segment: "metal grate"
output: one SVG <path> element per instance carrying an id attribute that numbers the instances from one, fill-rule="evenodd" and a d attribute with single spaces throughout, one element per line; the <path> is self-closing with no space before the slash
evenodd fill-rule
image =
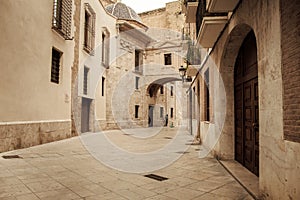
<path id="1" fill-rule="evenodd" d="M 86 95 L 88 94 L 88 77 L 89 69 L 86 67 L 84 67 L 84 73 L 83 88 L 83 94 Z"/>
<path id="2" fill-rule="evenodd" d="M 144 176 L 155 180 L 160 181 L 168 180 L 168 178 L 164 177 L 154 174 L 147 174 L 149 175 L 144 175 Z"/>
<path id="3" fill-rule="evenodd" d="M 86 3 L 85 6 L 85 14 L 84 33 L 84 50 L 91 55 L 94 55 L 94 51 L 95 35 L 95 24 L 96 14 L 88 3 Z"/>
<path id="4" fill-rule="evenodd" d="M 18 155 L 3 155 L 2 157 L 5 159 L 10 159 L 21 158 L 23 158 Z"/>
<path id="5" fill-rule="evenodd" d="M 52 28 L 55 30 L 67 40 L 72 40 L 71 35 L 72 14 L 72 0 L 53 0 L 53 11 Z"/>

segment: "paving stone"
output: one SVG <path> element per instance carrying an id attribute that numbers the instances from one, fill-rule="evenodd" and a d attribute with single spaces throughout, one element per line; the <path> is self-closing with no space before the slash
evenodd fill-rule
<path id="1" fill-rule="evenodd" d="M 189 153 L 183 155 L 176 161 L 165 168 L 150 173 L 157 174 L 170 179 L 163 181 L 157 181 L 143 176 L 147 173 L 141 174 L 135 174 L 122 172 L 109 168 L 91 156 L 83 146 L 78 137 L 43 145 L 28 149 L 18 150 L 13 153 L 25 155 L 24 159 L 10 162 L 4 159 L 0 159 L 0 189 L 0 200 L 4 198 L 8 200 L 15 199 L 27 200 L 42 199 L 84 199 L 88 200 L 109 199 L 151 200 L 196 199 L 225 199 L 253 200 L 244 188 L 240 186 L 214 158 L 208 157 L 203 159 L 199 159 L 194 146 L 190 147 Z M 130 142 L 118 136 L 129 137 L 114 131 L 113 139 L 132 149 L 136 148 L 141 152 L 144 146 L 126 144 L 126 142 Z M 165 139 L 159 140 L 166 135 L 156 136 L 157 138 L 150 141 L 146 141 L 144 150 L 149 150 L 160 145 L 159 142 L 165 142 Z M 168 136 L 172 136 L 170 131 Z M 154 141 L 158 143 L 154 145 Z"/>

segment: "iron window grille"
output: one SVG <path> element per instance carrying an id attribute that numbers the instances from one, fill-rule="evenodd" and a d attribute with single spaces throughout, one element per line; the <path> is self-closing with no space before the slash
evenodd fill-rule
<path id="1" fill-rule="evenodd" d="M 83 88 L 83 94 L 86 95 L 88 94 L 88 80 L 89 68 L 85 67 L 84 68 L 84 73 Z"/>
<path id="2" fill-rule="evenodd" d="M 53 0 L 53 10 L 52 25 L 52 29 L 56 30 L 65 40 L 72 40 L 71 34 L 72 14 L 72 0 Z"/>
<path id="3" fill-rule="evenodd" d="M 58 84 L 59 84 L 60 65 L 60 62 L 62 53 L 59 51 L 53 48 L 52 49 L 52 55 L 51 72 L 51 82 Z"/>
<path id="4" fill-rule="evenodd" d="M 84 49 L 88 54 L 93 55 L 94 55 L 95 37 L 95 23 L 96 15 L 95 13 L 89 4 L 86 3 L 85 6 L 85 12 L 84 31 Z"/>

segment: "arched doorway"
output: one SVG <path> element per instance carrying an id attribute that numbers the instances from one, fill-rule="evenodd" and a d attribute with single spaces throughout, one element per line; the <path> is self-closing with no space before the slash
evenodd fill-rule
<path id="1" fill-rule="evenodd" d="M 234 74 L 234 94 L 235 102 L 234 100 L 235 112 L 234 114 L 235 118 L 235 159 L 252 172 L 258 176 L 259 174 L 259 129 L 258 124 L 259 118 L 258 97 L 259 99 L 258 90 L 258 78 L 257 55 L 256 39 L 253 31 L 250 31 L 244 40 L 241 46 L 236 60 Z"/>

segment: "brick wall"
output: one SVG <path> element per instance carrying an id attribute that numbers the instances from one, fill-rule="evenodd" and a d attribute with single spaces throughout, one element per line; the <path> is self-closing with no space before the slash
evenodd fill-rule
<path id="1" fill-rule="evenodd" d="M 300 62 L 300 22 L 299 18 L 300 14 L 300 1 L 296 0 L 281 0 L 281 28 L 282 34 L 281 38 L 282 56 L 282 66 L 283 88 L 283 109 L 284 131 L 284 138 L 291 141 L 300 142 Z"/>

